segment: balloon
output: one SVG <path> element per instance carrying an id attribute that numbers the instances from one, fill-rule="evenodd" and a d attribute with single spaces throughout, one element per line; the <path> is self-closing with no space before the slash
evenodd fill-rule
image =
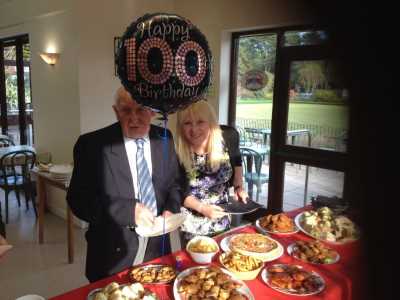
<path id="1" fill-rule="evenodd" d="M 125 89 L 130 92 L 135 101 L 154 110 L 164 114 L 172 113 L 189 105 L 203 98 L 208 89 L 211 79 L 211 53 L 206 38 L 190 21 L 177 15 L 162 13 L 146 14 L 131 24 L 122 37 L 117 59 L 117 69 L 118 75 Z"/>

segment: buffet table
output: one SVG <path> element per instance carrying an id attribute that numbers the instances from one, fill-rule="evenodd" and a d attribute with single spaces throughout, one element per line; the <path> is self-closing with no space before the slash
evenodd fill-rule
<path id="1" fill-rule="evenodd" d="M 340 253 L 340 259 L 337 263 L 328 265 L 319 265 L 309 264 L 288 255 L 286 251 L 280 258 L 271 262 L 267 262 L 266 266 L 278 263 L 293 264 L 301 265 L 308 270 L 312 270 L 320 274 L 325 281 L 326 287 L 321 293 L 314 295 L 306 296 L 307 299 L 360 299 L 364 298 L 363 292 L 363 279 L 362 281 L 363 268 L 361 250 L 361 241 L 357 241 L 342 245 L 328 245 Z M 86 300 L 87 296 L 93 289 L 103 287 L 113 281 L 120 283 L 126 283 L 129 281 L 128 274 L 129 269 L 113 276 L 79 288 L 58 296 L 51 298 L 53 300 Z M 253 294 L 256 299 L 299 299 L 298 296 L 287 295 L 274 290 L 265 284 L 261 278 L 261 271 L 255 280 L 245 282 Z M 197 266 L 186 251 L 181 250 L 159 258 L 147 263 L 156 263 L 169 264 L 175 266 L 176 262 L 175 257 L 178 256 L 182 259 L 183 270 L 190 267 Z M 157 294 L 161 300 L 170 299 L 174 299 L 172 287 L 174 283 L 167 285 L 154 285 L 148 284 L 144 286 Z M 297 240 L 310 240 L 311 238 L 300 232 L 287 236 L 274 235 L 270 236 L 280 242 L 286 250 L 288 245 Z M 237 227 L 215 238 L 218 242 L 224 237 L 233 233 L 253 233 L 257 232 L 256 228 L 251 225 Z M 287 213 L 287 214 L 293 217 L 305 209 L 301 209 Z M 217 254 L 212 261 L 214 265 L 221 267 Z"/>

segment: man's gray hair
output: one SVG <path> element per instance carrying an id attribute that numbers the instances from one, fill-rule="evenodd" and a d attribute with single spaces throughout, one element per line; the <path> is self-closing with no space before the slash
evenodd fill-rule
<path id="1" fill-rule="evenodd" d="M 132 98 L 130 93 L 122 86 L 116 90 L 116 91 L 114 95 L 114 105 L 117 106 L 118 106 L 121 99 L 125 97 L 127 97 Z"/>

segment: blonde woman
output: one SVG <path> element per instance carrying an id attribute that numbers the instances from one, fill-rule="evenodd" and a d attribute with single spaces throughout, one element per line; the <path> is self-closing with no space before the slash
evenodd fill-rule
<path id="1" fill-rule="evenodd" d="M 187 188 L 182 209 L 187 214 L 187 218 L 181 228 L 185 242 L 195 235 L 213 235 L 226 230 L 230 227 L 230 217 L 216 204 L 222 204 L 228 202 L 228 188 L 233 185 L 236 199 L 246 202 L 247 194 L 243 189 L 242 168 L 242 162 L 239 149 L 239 137 L 237 131 L 231 127 L 218 125 L 215 113 L 209 104 L 205 101 L 199 101 L 182 111 L 178 112 L 177 129 L 177 152 L 179 160 L 187 175 Z"/>

